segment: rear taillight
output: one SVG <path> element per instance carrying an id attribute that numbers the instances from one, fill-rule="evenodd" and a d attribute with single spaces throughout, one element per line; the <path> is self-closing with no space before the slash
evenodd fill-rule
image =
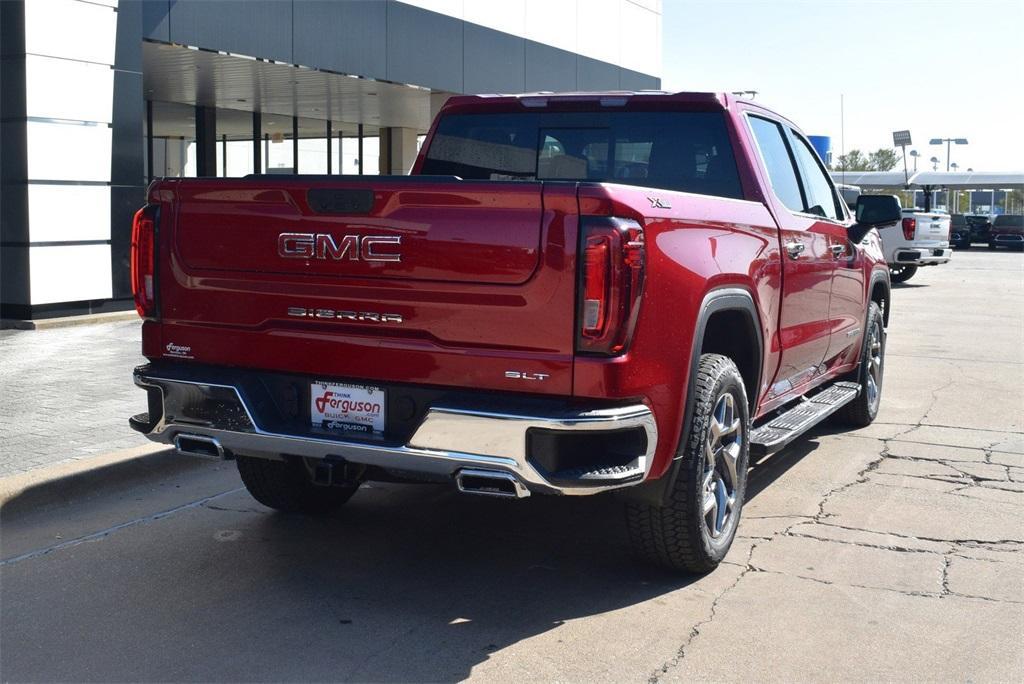
<path id="1" fill-rule="evenodd" d="M 581 222 L 578 322 L 576 348 L 577 352 L 607 355 L 615 355 L 624 352 L 629 343 L 638 313 L 643 281 L 645 261 L 643 229 L 633 220 L 605 217 L 585 217 Z"/>
<path id="2" fill-rule="evenodd" d="M 914 240 L 916 229 L 916 219 L 912 218 L 902 218 L 902 229 L 905 239 L 909 241 Z"/>
<path id="3" fill-rule="evenodd" d="M 141 317 L 146 318 L 154 317 L 156 312 L 155 299 L 155 251 L 156 207 L 148 205 L 136 212 L 133 221 L 130 259 L 132 288 L 136 310 Z"/>

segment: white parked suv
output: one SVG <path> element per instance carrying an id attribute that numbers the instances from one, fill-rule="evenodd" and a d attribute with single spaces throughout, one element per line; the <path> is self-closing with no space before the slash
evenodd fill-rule
<path id="1" fill-rule="evenodd" d="M 903 218 L 900 223 L 878 229 L 889 266 L 892 282 L 904 282 L 910 279 L 920 267 L 948 263 L 952 254 L 950 242 L 951 218 L 949 214 L 938 212 L 928 212 L 915 208 L 902 209 Z"/>

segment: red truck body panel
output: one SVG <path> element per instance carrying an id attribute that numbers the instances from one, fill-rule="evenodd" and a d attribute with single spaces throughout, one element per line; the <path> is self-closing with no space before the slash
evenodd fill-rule
<path id="1" fill-rule="evenodd" d="M 508 368 L 550 376 L 535 392 L 562 395 L 571 394 L 573 345 L 572 313 L 575 305 L 575 200 L 562 202 L 557 188 L 548 189 L 550 207 L 543 207 L 540 184 L 422 182 L 391 177 L 356 181 L 260 180 L 232 179 L 160 182 L 152 187 L 149 201 L 161 203 L 159 286 L 161 324 L 145 329 L 146 356 L 175 357 L 166 345 L 189 346 L 192 360 L 210 364 L 307 373 L 319 376 L 523 391 L 503 375 Z M 406 255 L 416 249 L 416 259 L 398 263 L 319 259 L 280 259 L 277 239 L 281 233 L 401 235 Z M 376 209 L 365 217 L 339 217 L 314 214 L 304 199 L 308 189 L 319 186 L 354 189 L 373 188 Z M 347 311 L 401 315 L 404 324 L 287 315 L 293 306 L 315 311 Z M 467 208 L 495 212 L 500 219 L 493 229 L 470 230 Z"/>
<path id="2" fill-rule="evenodd" d="M 153 183 L 148 200 L 160 207 L 158 242 L 159 319 L 145 323 L 142 344 L 147 357 L 357 380 L 407 383 L 598 400 L 633 399 L 651 407 L 661 436 L 649 477 L 657 478 L 668 470 L 682 431 L 698 320 L 707 293 L 724 287 L 745 290 L 755 302 L 763 350 L 750 414 L 758 416 L 855 367 L 862 326 L 870 272 L 880 264 L 872 251 L 826 264 L 824 251 L 841 239 L 845 223 L 813 227 L 809 218 L 794 219 L 773 196 L 742 115 L 748 108 L 725 95 L 630 95 L 626 110 L 685 108 L 724 112 L 744 196 L 743 200 L 608 183 L 473 181 L 425 177 L 318 177 L 170 180 Z M 644 288 L 635 330 L 627 352 L 613 358 L 575 354 L 578 242 L 580 216 L 617 216 L 642 225 L 646 252 Z M 280 234 L 401 237 L 401 261 L 280 257 Z M 373 193 L 372 209 L 359 215 L 317 212 L 307 200 L 311 189 L 366 191 Z M 523 111 L 539 105 L 528 98 L 463 98 L 450 99 L 443 113 Z M 806 239 L 817 230 L 816 258 L 794 267 L 782 257 L 786 239 Z M 546 107 L 569 111 L 596 107 L 596 95 L 544 99 Z M 403 324 L 317 316 L 320 311 L 398 315 Z M 545 381 L 525 383 L 509 371 L 546 376 Z M 315 312 L 305 317 L 288 314 L 290 307 Z M 412 171 L 417 175 L 424 163 L 422 153 Z M 430 147 L 433 128 L 421 149 Z"/>

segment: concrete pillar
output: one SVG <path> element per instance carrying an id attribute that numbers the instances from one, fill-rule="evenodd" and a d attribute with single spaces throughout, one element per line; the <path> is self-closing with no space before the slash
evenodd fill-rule
<path id="1" fill-rule="evenodd" d="M 180 138 L 156 138 L 153 145 L 154 149 L 153 161 L 154 173 L 155 177 L 180 177 L 183 173 L 185 162 L 185 145 Z"/>
<path id="2" fill-rule="evenodd" d="M 415 160 L 417 152 L 416 144 L 417 140 L 417 133 L 415 129 L 401 128 L 380 128 L 380 137 L 379 166 L 381 175 L 403 175 L 408 174 Z"/>
<path id="3" fill-rule="evenodd" d="M 443 105 L 452 96 L 450 93 L 442 92 L 432 92 L 430 95 L 430 113 L 431 121 L 433 121 Z"/>
<path id="4" fill-rule="evenodd" d="M 197 105 L 195 109 L 196 159 L 197 177 L 217 177 L 216 162 L 217 158 L 216 149 L 216 108 Z"/>

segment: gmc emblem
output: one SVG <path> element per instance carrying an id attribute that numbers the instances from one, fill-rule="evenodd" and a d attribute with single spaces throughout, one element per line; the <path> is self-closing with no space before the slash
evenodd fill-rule
<path id="1" fill-rule="evenodd" d="M 286 258 L 311 259 L 325 259 L 377 262 L 401 262 L 401 255 L 399 249 L 401 242 L 401 236 L 355 235 L 346 235 L 342 237 L 339 244 L 332 235 L 317 233 L 281 233 L 278 237 L 278 256 Z M 394 246 L 389 252 L 388 246 Z"/>

